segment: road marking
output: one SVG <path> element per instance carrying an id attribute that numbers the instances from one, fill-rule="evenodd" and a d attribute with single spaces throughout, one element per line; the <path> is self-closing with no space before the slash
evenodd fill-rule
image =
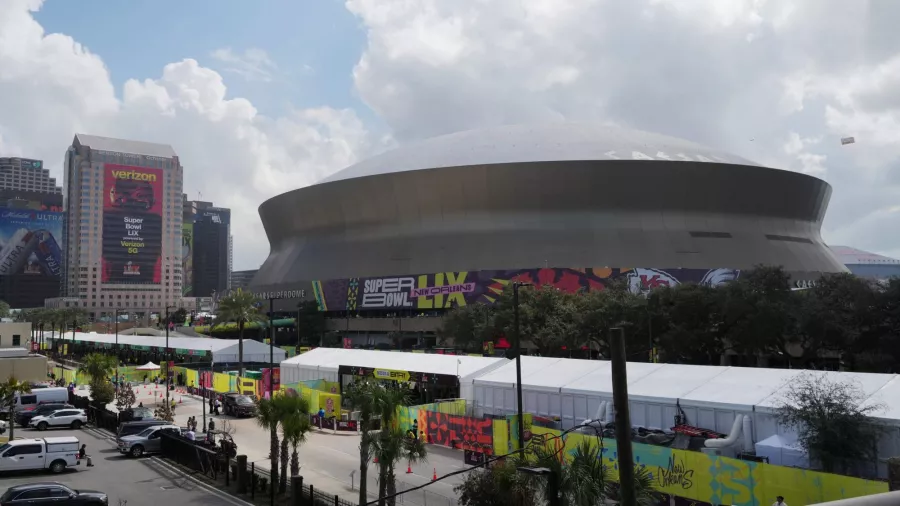
<path id="1" fill-rule="evenodd" d="M 152 456 L 148 459 L 149 462 L 157 465 L 183 479 L 190 481 L 209 494 L 220 498 L 236 506 L 253 506 L 252 504 L 239 498 L 221 491 L 190 475 L 185 475 L 183 470 L 177 468 L 170 464 L 160 457 Z M 170 475 L 165 477 L 172 478 Z"/>

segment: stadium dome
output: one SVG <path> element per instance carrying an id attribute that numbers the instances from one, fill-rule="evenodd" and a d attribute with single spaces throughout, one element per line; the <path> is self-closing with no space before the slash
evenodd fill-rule
<path id="1" fill-rule="evenodd" d="M 747 269 L 757 264 L 780 265 L 797 277 L 816 277 L 819 273 L 846 271 L 822 241 L 820 230 L 832 189 L 826 182 L 808 175 L 764 167 L 734 155 L 668 136 L 593 124 L 563 123 L 532 126 L 504 126 L 450 134 L 395 149 L 348 167 L 314 185 L 278 195 L 258 208 L 272 249 L 251 286 L 258 290 L 301 288 L 313 280 L 546 267 L 582 268 L 587 267 L 685 269 Z"/>

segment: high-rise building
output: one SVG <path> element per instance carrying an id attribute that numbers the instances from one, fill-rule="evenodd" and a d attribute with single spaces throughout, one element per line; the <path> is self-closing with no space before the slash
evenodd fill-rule
<path id="1" fill-rule="evenodd" d="M 86 310 L 90 316 L 100 319 L 112 317 L 117 308 L 141 318 L 164 313 L 166 306 L 177 306 L 181 300 L 182 284 L 181 246 L 183 169 L 173 148 L 167 145 L 77 134 L 67 152 L 65 162 L 65 200 L 68 217 L 66 233 L 65 305 L 73 304 Z M 47 305 L 59 306 L 58 301 L 48 301 Z"/>
<path id="2" fill-rule="evenodd" d="M 183 195 L 182 262 L 185 281 L 183 295 L 190 297 L 210 297 L 226 293 L 229 285 L 231 257 L 230 209 L 217 207 L 210 202 L 189 200 Z"/>
<path id="3" fill-rule="evenodd" d="M 49 170 L 44 168 L 43 162 L 35 159 L 0 157 L 0 190 L 18 190 L 49 194 L 62 194 L 62 189 L 56 185 L 56 179 L 49 176 Z"/>
<path id="4" fill-rule="evenodd" d="M 65 219 L 62 194 L 40 161 L 20 158 L 0 158 L 0 299 L 18 309 L 42 307 L 45 299 L 59 296 L 61 292 L 63 256 L 63 231 Z"/>
<path id="5" fill-rule="evenodd" d="M 231 271 L 230 284 L 230 289 L 233 290 L 241 289 L 246 290 L 253 278 L 258 273 L 258 268 L 253 270 L 235 271 Z"/>

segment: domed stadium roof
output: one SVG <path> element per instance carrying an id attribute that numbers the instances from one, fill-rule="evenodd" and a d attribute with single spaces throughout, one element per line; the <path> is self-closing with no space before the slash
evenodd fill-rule
<path id="1" fill-rule="evenodd" d="M 551 124 L 502 126 L 467 131 L 436 137 L 386 152 L 346 168 L 324 179 L 320 183 L 401 172 L 435 168 L 512 163 L 565 161 L 641 160 L 702 162 L 760 166 L 743 158 L 680 139 L 641 131 L 590 123 L 549 123 Z"/>

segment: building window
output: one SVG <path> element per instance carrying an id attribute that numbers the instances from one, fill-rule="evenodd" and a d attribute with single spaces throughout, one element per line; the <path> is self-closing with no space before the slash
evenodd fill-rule
<path id="1" fill-rule="evenodd" d="M 16 334 L 14 334 L 12 338 L 12 346 L 17 347 L 21 345 L 21 336 Z"/>

